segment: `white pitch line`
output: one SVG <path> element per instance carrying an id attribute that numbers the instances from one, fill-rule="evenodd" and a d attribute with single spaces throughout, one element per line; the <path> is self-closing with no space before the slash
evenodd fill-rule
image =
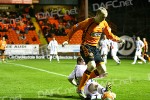
<path id="1" fill-rule="evenodd" d="M 34 67 L 21 64 L 9 63 L 6 64 L 12 64 L 12 65 L 24 67 L 36 70 L 44 72 L 51 74 L 54 74 L 60 76 L 67 77 L 69 76 L 65 75 L 53 72 L 42 69 L 36 68 Z"/>

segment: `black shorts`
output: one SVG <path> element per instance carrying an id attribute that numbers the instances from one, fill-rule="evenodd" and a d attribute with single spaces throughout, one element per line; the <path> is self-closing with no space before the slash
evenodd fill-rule
<path id="1" fill-rule="evenodd" d="M 85 45 L 81 45 L 80 48 L 80 53 L 86 64 L 90 61 L 94 60 L 96 62 L 94 63 L 104 62 L 102 58 L 101 57 L 99 49 L 95 46 Z"/>

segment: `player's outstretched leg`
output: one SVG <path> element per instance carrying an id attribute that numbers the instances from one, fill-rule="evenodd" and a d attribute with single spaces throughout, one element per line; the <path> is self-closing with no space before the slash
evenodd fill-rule
<path id="1" fill-rule="evenodd" d="M 81 79 L 80 84 L 79 83 L 77 94 L 78 92 L 79 96 L 85 97 L 85 94 L 83 94 L 83 90 L 85 85 L 86 85 L 86 83 L 89 79 L 91 73 L 96 66 L 95 61 L 89 61 L 87 65 L 87 68 L 84 73 Z"/>
<path id="2" fill-rule="evenodd" d="M 90 74 L 91 72 L 87 70 L 86 70 L 83 75 L 81 79 L 80 83 L 78 87 L 77 92 L 78 93 L 80 97 L 86 98 L 86 94 L 85 96 L 83 89 L 90 76 Z"/>
<path id="3" fill-rule="evenodd" d="M 96 77 L 100 75 L 98 71 L 97 70 L 96 68 L 95 70 L 91 72 L 89 79 L 95 78 Z"/>

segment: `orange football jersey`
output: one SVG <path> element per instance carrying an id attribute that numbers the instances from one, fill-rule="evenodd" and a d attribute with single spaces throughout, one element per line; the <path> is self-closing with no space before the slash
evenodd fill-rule
<path id="1" fill-rule="evenodd" d="M 2 41 L 1 39 L 0 44 L 0 48 L 1 50 L 5 50 L 6 45 L 6 41 Z"/>
<path id="2" fill-rule="evenodd" d="M 119 41 L 120 39 L 118 36 L 114 35 L 111 31 L 111 29 L 108 24 L 105 20 L 99 23 L 96 23 L 94 19 L 95 18 L 87 18 L 87 19 L 83 21 L 78 23 L 71 28 L 71 31 L 68 35 L 68 40 L 70 40 L 73 35 L 77 30 L 81 30 L 83 31 L 82 40 L 82 44 L 88 44 L 92 46 L 97 46 L 98 43 L 102 33 L 104 33 L 107 37 L 107 38 L 112 40 L 115 41 Z"/>
<path id="3" fill-rule="evenodd" d="M 144 49 L 143 47 L 144 51 L 145 52 L 146 52 L 148 48 L 148 44 L 147 41 L 144 41 Z"/>

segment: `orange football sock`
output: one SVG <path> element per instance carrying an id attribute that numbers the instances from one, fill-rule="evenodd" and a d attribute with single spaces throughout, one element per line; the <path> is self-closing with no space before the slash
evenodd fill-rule
<path id="1" fill-rule="evenodd" d="M 95 78 L 95 77 L 99 76 L 99 74 L 97 70 L 95 68 L 95 70 L 91 72 L 89 79 Z"/>
<path id="2" fill-rule="evenodd" d="M 89 76 L 90 72 L 88 73 L 85 73 L 88 71 L 86 70 L 83 75 L 80 82 L 79 87 L 78 85 L 78 90 L 83 90 L 84 87 L 90 76 L 90 74 Z"/>
<path id="3" fill-rule="evenodd" d="M 148 61 L 150 62 L 150 57 L 148 57 Z"/>

